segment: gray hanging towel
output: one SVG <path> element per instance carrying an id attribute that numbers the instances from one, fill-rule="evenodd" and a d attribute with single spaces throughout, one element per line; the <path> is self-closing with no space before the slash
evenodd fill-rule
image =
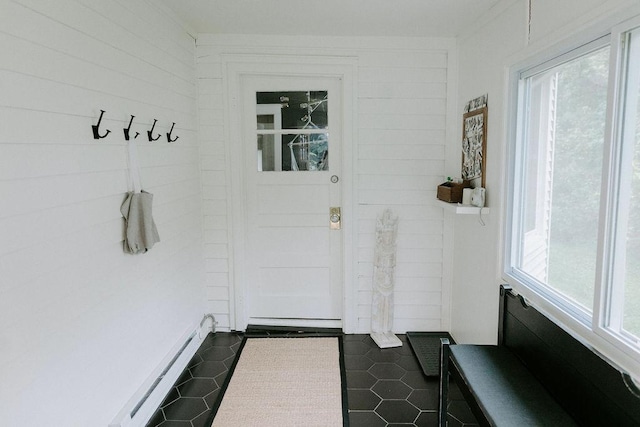
<path id="1" fill-rule="evenodd" d="M 140 176 L 140 168 L 137 157 L 137 146 L 132 139 L 128 144 L 128 163 L 130 186 L 133 190 L 126 193 L 126 197 L 120 209 L 125 221 L 125 229 L 124 252 L 133 254 L 144 253 L 153 247 L 154 244 L 160 241 L 159 235 L 152 214 L 153 194 L 147 192 L 143 190 Z"/>
<path id="2" fill-rule="evenodd" d="M 125 252 L 134 254 L 143 253 L 152 248 L 154 244 L 160 241 L 159 235 L 154 221 L 152 215 L 152 210 L 153 194 L 143 191 L 139 193 L 128 192 L 126 198 L 121 207 L 121 212 L 125 220 L 125 233 L 124 248 Z"/>

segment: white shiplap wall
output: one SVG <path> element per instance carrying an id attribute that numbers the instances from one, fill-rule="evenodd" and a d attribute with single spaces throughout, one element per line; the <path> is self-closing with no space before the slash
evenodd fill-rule
<path id="1" fill-rule="evenodd" d="M 57 426 L 107 425 L 188 330 L 193 330 L 203 316 L 202 208 L 197 131 L 197 95 L 193 39 L 171 15 L 148 0 L 62 0 L 53 2 L 37 0 L 0 1 L 0 253 L 0 424 L 10 426 L 42 425 Z M 137 139 L 144 187 L 154 195 L 154 215 L 162 241 L 145 255 L 125 255 L 122 250 L 123 222 L 119 209 L 128 188 L 126 147 L 122 129 L 127 126 L 131 114 L 136 116 L 132 130 L 141 134 Z M 169 145 L 164 137 L 151 145 L 145 135 L 154 119 L 159 119 L 155 130 L 164 134 L 174 121 L 179 141 Z M 107 138 L 97 141 L 92 138 L 91 125 L 96 123 L 101 109 L 107 110 L 101 126 L 112 130 Z"/>
<path id="2" fill-rule="evenodd" d="M 357 62 L 357 138 L 353 152 L 358 154 L 352 171 L 354 186 L 357 236 L 352 279 L 355 299 L 352 309 L 356 317 L 354 332 L 369 332 L 370 326 L 375 218 L 388 206 L 400 217 L 398 244 L 395 329 L 399 332 L 410 330 L 443 330 L 449 326 L 449 280 L 445 253 L 449 250 L 445 238 L 445 220 L 442 209 L 435 204 L 435 190 L 445 174 L 446 142 L 451 126 L 449 100 L 455 83 L 454 71 L 455 41 L 450 39 L 390 38 L 286 37 L 199 35 L 197 45 L 197 64 L 200 99 L 200 143 L 202 155 L 208 302 L 223 328 L 233 327 L 233 273 L 230 269 L 232 219 L 228 215 L 230 203 L 230 163 L 225 139 L 228 133 L 228 124 L 225 120 L 225 82 L 222 67 L 224 55 L 322 55 L 354 58 Z"/>

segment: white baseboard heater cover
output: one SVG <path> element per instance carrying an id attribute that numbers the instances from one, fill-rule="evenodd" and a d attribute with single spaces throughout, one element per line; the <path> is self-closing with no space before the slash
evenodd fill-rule
<path id="1" fill-rule="evenodd" d="M 144 426 L 150 419 L 165 397 L 184 370 L 193 356 L 204 340 L 209 332 L 215 332 L 215 318 L 211 315 L 205 315 L 201 323 L 176 344 L 174 348 L 150 377 L 145 382 L 115 418 L 108 427 L 125 427 Z M 211 318 L 211 322 L 205 325 L 207 318 Z"/>

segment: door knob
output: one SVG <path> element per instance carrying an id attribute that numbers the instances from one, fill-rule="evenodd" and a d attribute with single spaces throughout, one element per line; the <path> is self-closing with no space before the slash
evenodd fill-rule
<path id="1" fill-rule="evenodd" d="M 330 210 L 330 229 L 334 230 L 338 230 L 341 229 L 341 211 L 340 207 L 331 207 Z"/>

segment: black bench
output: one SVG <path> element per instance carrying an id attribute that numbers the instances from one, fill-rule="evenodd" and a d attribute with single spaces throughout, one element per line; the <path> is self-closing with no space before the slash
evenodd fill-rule
<path id="1" fill-rule="evenodd" d="M 442 339 L 439 414 L 441 427 L 447 425 L 447 405 L 449 373 L 456 382 L 480 425 L 513 427 L 518 426 L 640 426 L 640 393 L 628 376 L 622 373 L 532 307 L 528 306 L 521 296 L 516 296 L 508 286 L 500 286 L 500 312 L 498 345 L 451 345 L 447 339 Z"/>

